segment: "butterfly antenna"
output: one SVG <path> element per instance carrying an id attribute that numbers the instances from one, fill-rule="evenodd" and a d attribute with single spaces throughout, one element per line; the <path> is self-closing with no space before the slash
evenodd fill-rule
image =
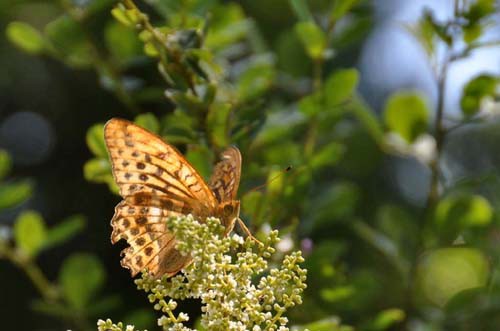
<path id="1" fill-rule="evenodd" d="M 256 191 L 257 191 L 265 187 L 271 183 L 275 180 L 282 176 L 283 174 L 287 173 L 292 170 L 292 166 L 290 165 L 289 165 L 278 174 L 277 174 L 268 181 L 265 183 L 251 189 L 244 194 L 247 194 Z"/>

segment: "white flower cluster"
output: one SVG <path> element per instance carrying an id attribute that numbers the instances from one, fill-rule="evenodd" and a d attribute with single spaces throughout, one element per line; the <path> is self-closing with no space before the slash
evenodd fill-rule
<path id="1" fill-rule="evenodd" d="M 277 231 L 271 231 L 264 243 L 258 243 L 250 238 L 244 239 L 237 235 L 224 237 L 224 228 L 218 219 L 212 218 L 201 224 L 190 216 L 173 218 L 167 222 L 179 242 L 177 248 L 184 254 L 190 254 L 194 262 L 184 269 L 183 273 L 170 278 L 155 280 L 144 271 L 141 279 L 136 280 L 137 287 L 149 293 L 148 298 L 155 308 L 164 314 L 157 322 L 164 330 L 181 331 L 193 331 L 183 324 L 190 319 L 187 314 L 180 313 L 176 316 L 173 311 L 177 308 L 177 300 L 192 298 L 201 299 L 202 305 L 201 326 L 208 331 L 216 330 L 253 331 L 287 331 L 288 319 L 282 315 L 289 308 L 303 302 L 301 296 L 306 286 L 306 270 L 298 266 L 303 260 L 300 252 L 293 252 L 285 257 L 279 267 L 269 269 L 268 261 L 275 250 L 274 247 L 279 240 Z M 123 331 L 123 326 L 100 320 L 98 324 L 100 330 Z"/>

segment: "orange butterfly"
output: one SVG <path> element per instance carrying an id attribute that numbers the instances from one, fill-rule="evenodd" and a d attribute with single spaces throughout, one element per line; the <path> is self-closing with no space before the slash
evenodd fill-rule
<path id="1" fill-rule="evenodd" d="M 122 251 L 122 266 L 131 270 L 132 277 L 146 268 L 153 277 L 174 275 L 191 262 L 190 256 L 183 256 L 175 249 L 176 239 L 168 229 L 166 223 L 167 217 L 191 214 L 202 223 L 207 217 L 218 217 L 226 229 L 226 235 L 233 230 L 236 219 L 248 235 L 254 238 L 239 217 L 240 203 L 236 198 L 241 172 L 241 155 L 237 147 L 230 147 L 221 154 L 221 161 L 217 163 L 208 186 L 190 163 L 172 146 L 166 143 L 158 136 L 126 120 L 114 118 L 107 122 L 104 129 L 105 142 L 111 159 L 113 176 L 119 187 L 123 200 L 116 206 L 114 216 L 111 221 L 113 229 L 111 240 L 113 244 L 124 238 L 130 246 Z"/>

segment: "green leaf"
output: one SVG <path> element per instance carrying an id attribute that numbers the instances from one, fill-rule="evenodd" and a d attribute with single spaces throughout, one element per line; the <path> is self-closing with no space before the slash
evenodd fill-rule
<path id="1" fill-rule="evenodd" d="M 489 96 L 494 97 L 496 93 L 496 89 L 499 82 L 498 78 L 487 74 L 483 74 L 474 78 L 468 82 L 463 91 L 460 103 L 461 104 L 462 112 L 465 116 L 472 116 L 479 112 L 482 100 L 484 98 Z"/>
<path id="2" fill-rule="evenodd" d="M 418 263 L 416 279 L 417 279 L 418 296 L 422 299 L 435 305 L 442 307 L 454 296 L 464 290 L 486 286 L 490 273 L 489 262 L 485 255 L 478 249 L 461 247 L 453 247 L 451 248 L 444 248 L 435 250 L 424 255 Z"/>
<path id="3" fill-rule="evenodd" d="M 8 153 L 4 150 L 0 150 L 0 180 L 4 179 L 6 175 L 10 172 L 12 165 L 12 161 Z"/>
<path id="4" fill-rule="evenodd" d="M 447 29 L 447 27 L 446 23 L 441 23 L 436 20 L 432 11 L 425 9 L 424 14 L 422 19 L 427 21 L 428 26 L 433 30 L 435 36 L 436 36 L 444 42 L 449 46 L 451 46 L 453 39 L 450 33 L 449 29 Z"/>
<path id="5" fill-rule="evenodd" d="M 348 101 L 354 94 L 358 84 L 359 80 L 359 74 L 357 70 L 353 68 L 354 69 L 345 69 L 339 70 L 332 74 L 326 81 L 324 86 L 326 103 L 329 107 L 333 107 L 338 106 L 344 102 Z"/>
<path id="6" fill-rule="evenodd" d="M 227 103 L 214 103 L 210 108 L 207 117 L 207 130 L 210 136 L 212 142 L 215 146 L 222 147 L 227 147 L 229 144 L 229 117 L 231 113 L 231 104 Z"/>
<path id="7" fill-rule="evenodd" d="M 359 1 L 357 0 L 336 0 L 334 3 L 330 16 L 333 21 L 337 21 L 338 20 L 347 14 L 347 12 Z"/>
<path id="8" fill-rule="evenodd" d="M 308 21 L 313 22 L 314 20 L 313 16 L 310 11 L 307 3 L 306 0 L 290 0 L 290 4 L 294 12 L 298 18 L 302 21 Z"/>
<path id="9" fill-rule="evenodd" d="M 432 56 L 436 48 L 437 35 L 434 28 L 432 18 L 424 14 L 419 20 L 416 26 L 409 26 L 408 28 L 412 34 L 416 37 L 425 50 L 428 56 Z"/>
<path id="10" fill-rule="evenodd" d="M 82 309 L 88 306 L 105 281 L 106 275 L 103 267 L 100 261 L 93 255 L 83 253 L 79 253 L 71 256 L 65 260 L 60 271 L 59 280 L 64 297 L 71 306 L 77 309 Z"/>
<path id="11" fill-rule="evenodd" d="M 337 317 L 328 317 L 308 324 L 306 325 L 297 327 L 297 331 L 303 331 L 307 330 L 312 331 L 354 331 L 354 328 L 345 325 L 341 325 L 340 319 Z"/>
<path id="12" fill-rule="evenodd" d="M 80 24 L 67 15 L 64 15 L 46 25 L 45 30 L 45 34 L 50 42 L 53 49 L 68 65 L 78 67 L 88 67 L 93 63 L 94 59 L 92 48 Z"/>
<path id="13" fill-rule="evenodd" d="M 482 26 L 479 24 L 472 24 L 465 26 L 463 29 L 463 37 L 464 41 L 468 44 L 471 44 L 482 36 L 483 30 Z"/>
<path id="14" fill-rule="evenodd" d="M 377 314 L 377 315 L 373 322 L 370 323 L 369 328 L 370 330 L 379 331 L 386 330 L 392 326 L 403 321 L 406 317 L 405 313 L 402 309 L 396 308 L 392 308 L 390 309 L 386 309 Z"/>
<path id="15" fill-rule="evenodd" d="M 328 189 L 323 191 L 320 198 L 315 201 L 313 211 L 314 226 L 319 229 L 323 226 L 327 226 L 338 220 L 344 220 L 350 218 L 359 202 L 360 198 L 360 191 L 357 186 L 349 182 L 348 181 L 332 184 Z M 330 207 L 332 206 L 337 206 L 334 208 Z"/>
<path id="16" fill-rule="evenodd" d="M 142 55 L 142 49 L 143 45 L 134 29 L 127 27 L 116 22 L 112 22 L 106 26 L 104 33 L 105 41 L 107 48 L 115 60 L 119 63 L 126 64 L 131 62 L 138 56 Z"/>
<path id="17" fill-rule="evenodd" d="M 21 203 L 27 199 L 32 195 L 33 187 L 32 182 L 28 180 L 19 181 L 10 183 L 5 183 L 0 185 L 0 210 L 7 208 L 13 207 Z"/>
<path id="18" fill-rule="evenodd" d="M 323 147 L 315 153 L 310 161 L 310 166 L 316 170 L 323 167 L 328 166 L 332 166 L 336 164 L 341 158 L 345 149 L 344 145 L 336 142 L 332 142 Z"/>
<path id="19" fill-rule="evenodd" d="M 100 183 L 104 182 L 108 182 L 109 179 L 112 179 L 111 167 L 110 163 L 108 159 L 100 158 L 94 158 L 87 161 L 84 165 L 84 176 L 86 180 Z"/>
<path id="20" fill-rule="evenodd" d="M 471 228 L 484 227 L 490 224 L 493 219 L 493 210 L 489 202 L 483 197 L 478 195 L 460 194 L 455 194 L 446 197 L 439 202 L 435 212 L 435 223 L 441 237 L 448 241 L 454 240 L 464 229 Z"/>
<path id="21" fill-rule="evenodd" d="M 253 60 L 238 78 L 237 85 L 238 98 L 243 102 L 257 98 L 269 89 L 274 81 L 276 73 L 273 64 L 273 59 L 268 56 L 259 56 Z"/>
<path id="22" fill-rule="evenodd" d="M 212 154 L 210 150 L 206 147 L 199 145 L 190 147 L 186 154 L 186 158 L 194 167 L 204 178 L 209 178 L 211 166 Z"/>
<path id="23" fill-rule="evenodd" d="M 204 44 L 208 49 L 218 50 L 234 44 L 249 34 L 249 32 L 252 28 L 252 22 L 245 18 L 245 14 L 240 5 L 236 3 L 226 3 L 215 6 L 211 12 L 213 14 Z"/>
<path id="24" fill-rule="evenodd" d="M 84 229 L 86 221 L 85 217 L 82 215 L 75 215 L 66 219 L 60 223 L 53 227 L 49 229 L 47 233 L 47 237 L 44 246 L 44 248 L 52 247 L 67 241 L 80 232 Z"/>
<path id="25" fill-rule="evenodd" d="M 97 14 L 105 10 L 108 11 L 109 9 L 115 2 L 114 0 L 86 0 L 84 1 L 72 1 L 72 11 L 75 12 L 75 15 L 79 15 L 85 18 L 89 17 L 90 15 Z"/>
<path id="26" fill-rule="evenodd" d="M 412 143 L 418 136 L 426 131 L 429 119 L 429 110 L 425 99 L 419 94 L 411 92 L 397 92 L 391 96 L 387 102 L 384 113 L 384 119 L 387 126 L 390 130 L 397 133 L 409 143 Z"/>
<path id="27" fill-rule="evenodd" d="M 107 158 L 108 156 L 107 150 L 104 139 L 104 124 L 100 123 L 95 124 L 88 129 L 86 135 L 86 142 L 88 147 L 94 154 L 96 156 L 104 158 Z"/>
<path id="28" fill-rule="evenodd" d="M 267 210 L 268 204 L 268 200 L 265 199 L 263 193 L 258 191 L 252 191 L 243 195 L 241 205 L 242 209 L 242 213 L 246 216 L 252 221 L 252 225 L 257 228 L 265 221 L 264 215 Z"/>
<path id="29" fill-rule="evenodd" d="M 134 122 L 145 129 L 154 133 L 158 134 L 160 130 L 160 124 L 156 116 L 151 113 L 145 113 L 139 115 L 135 117 Z"/>
<path id="30" fill-rule="evenodd" d="M 495 0 L 477 0 L 472 2 L 467 11 L 463 14 L 466 19 L 471 23 L 469 24 L 474 24 L 492 14 L 496 12 L 495 4 Z"/>
<path id="31" fill-rule="evenodd" d="M 24 211 L 17 218 L 14 225 L 14 235 L 16 242 L 16 246 L 26 254 L 31 257 L 36 256 L 44 244 L 47 234 L 45 223 L 41 215 L 33 211 Z"/>
<path id="32" fill-rule="evenodd" d="M 301 99 L 298 104 L 299 111 L 305 115 L 310 117 L 315 115 L 319 113 L 320 111 L 324 110 L 324 97 L 323 93 L 319 92 L 314 93 L 309 95 Z"/>
<path id="33" fill-rule="evenodd" d="M 161 126 L 162 131 L 160 135 L 167 140 L 171 144 L 183 143 L 188 144 L 196 141 L 196 133 L 194 127 L 194 117 L 190 116 L 184 112 L 177 110 L 170 114 L 169 114 L 162 119 Z"/>
<path id="34" fill-rule="evenodd" d="M 128 27 L 133 27 L 135 23 L 131 20 L 127 14 L 127 12 L 123 6 L 119 5 L 114 8 L 111 11 L 112 16 L 119 22 L 125 26 Z"/>
<path id="35" fill-rule="evenodd" d="M 40 32 L 27 23 L 15 21 L 8 24 L 6 30 L 6 34 L 8 39 L 14 44 L 21 49 L 28 53 L 33 54 L 39 54 L 43 52 L 45 43 L 44 39 Z"/>
<path id="36" fill-rule="evenodd" d="M 362 239 L 385 255 L 385 256 L 396 268 L 402 275 L 406 275 L 409 268 L 409 264 L 407 260 L 402 257 L 397 245 L 394 241 L 383 233 L 374 228 L 367 224 L 361 221 L 355 221 L 352 225 L 354 230 L 360 237 Z"/>
<path id="37" fill-rule="evenodd" d="M 354 294 L 356 290 L 354 286 L 350 285 L 346 285 L 348 286 L 338 286 L 330 288 L 322 288 L 320 292 L 320 295 L 323 300 L 330 303 L 337 302 L 349 299 Z"/>
<path id="38" fill-rule="evenodd" d="M 295 30 L 299 37 L 306 51 L 311 58 L 315 60 L 323 59 L 327 44 L 327 40 L 326 35 L 322 29 L 317 25 L 313 22 L 306 21 L 308 22 L 300 22 L 295 25 Z"/>

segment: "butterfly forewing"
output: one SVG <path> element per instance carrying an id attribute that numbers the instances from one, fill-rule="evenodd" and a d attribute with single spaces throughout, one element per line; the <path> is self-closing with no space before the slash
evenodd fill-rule
<path id="1" fill-rule="evenodd" d="M 212 191 L 194 169 L 176 149 L 166 143 L 159 137 L 127 121 L 119 119 L 112 119 L 105 126 L 105 140 L 111 159 L 113 175 L 120 189 L 120 194 L 124 199 L 116 208 L 111 224 L 113 228 L 112 243 L 124 238 L 130 246 L 123 251 L 122 265 L 130 269 L 133 276 L 146 268 L 155 276 L 172 275 L 188 264 L 191 258 L 182 255 L 175 249 L 175 237 L 167 230 L 166 219 L 170 216 L 186 215 L 190 213 L 200 220 L 217 215 L 218 202 Z"/>

